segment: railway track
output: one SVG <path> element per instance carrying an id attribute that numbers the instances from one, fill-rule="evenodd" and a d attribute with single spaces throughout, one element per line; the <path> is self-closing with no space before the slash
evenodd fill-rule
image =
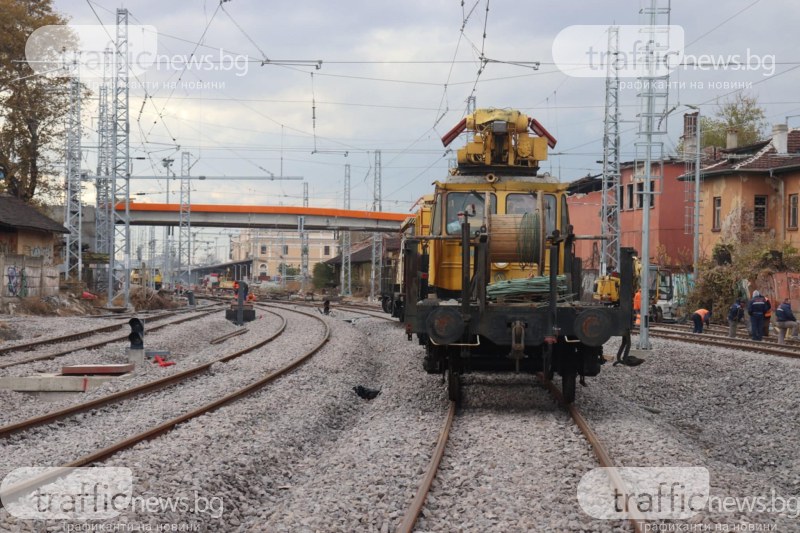
<path id="1" fill-rule="evenodd" d="M 307 361 L 323 347 L 330 339 L 330 328 L 321 318 L 303 311 L 287 309 L 287 311 L 308 316 L 318 321 L 323 326 L 323 333 L 320 341 L 300 356 L 293 359 L 279 368 L 262 376 L 257 380 L 222 397 L 195 408 L 179 416 L 170 419 L 155 426 L 52 469 L 37 477 L 7 488 L 0 493 L 1 498 L 11 498 L 57 477 L 66 468 L 86 466 L 103 460 L 139 443 L 159 436 L 173 429 L 179 424 L 207 413 L 240 399 L 262 388 L 271 382 L 295 369 Z M 4 437 L 83 411 L 111 403 L 182 380 L 206 371 L 213 363 L 225 360 L 230 360 L 243 354 L 238 352 L 208 364 L 199 366 L 189 370 L 192 374 L 178 374 L 143 385 L 147 390 L 133 389 L 101 398 L 94 402 L 90 402 L 0 428 L 0 437 Z M 263 340 L 241 352 L 250 352 L 262 346 L 283 332 L 286 322 L 284 318 L 280 332 L 273 335 L 267 340 Z"/>
<path id="2" fill-rule="evenodd" d="M 131 315 L 115 324 L 99 328 L 95 328 L 65 335 L 53 337 L 7 346 L 0 349 L 0 355 L 20 351 L 29 351 L 38 347 L 77 340 L 99 334 L 118 330 L 127 326 L 129 319 L 137 315 Z M 188 311 L 172 311 L 161 313 L 151 316 L 139 316 L 147 320 L 159 320 L 187 312 Z M 110 318 L 119 319 L 119 315 L 113 315 L 109 316 L 103 316 L 97 318 Z M 202 311 L 202 308 L 198 308 L 191 311 Z"/>
<path id="3" fill-rule="evenodd" d="M 0 369 L 12 367 L 37 361 L 53 359 L 70 354 L 76 351 L 101 347 L 116 342 L 125 341 L 128 337 L 126 333 L 122 335 L 84 345 L 42 355 L 27 358 L 15 361 L 0 363 Z M 198 312 L 199 313 L 161 324 L 153 326 L 148 326 L 147 332 L 157 331 L 164 328 L 194 320 L 204 317 L 219 310 L 215 305 L 214 309 L 210 309 Z M 29 344 L 36 346 L 51 344 L 57 342 L 66 342 L 87 336 L 85 331 L 80 333 L 59 337 L 49 338 Z M 127 320 L 122 324 L 111 326 L 92 331 L 91 334 L 112 331 L 128 326 Z M 157 317 L 160 319 L 175 315 L 177 313 L 172 313 Z M 14 351 L 18 351 L 19 347 L 13 347 Z"/>
<path id="4" fill-rule="evenodd" d="M 407 509 L 400 524 L 396 529 L 397 533 L 412 533 L 417 521 L 424 507 L 426 499 L 430 491 L 442 460 L 457 412 L 457 402 L 450 402 L 433 454 L 415 495 Z M 617 467 L 606 447 L 591 427 L 586 419 L 574 404 L 565 404 L 559 389 L 554 386 L 552 382 L 544 380 L 543 376 L 539 375 L 540 380 L 555 400 L 567 410 L 573 421 L 590 445 L 598 462 L 601 467 Z M 643 531 L 644 522 L 637 509 L 629 510 L 629 518 L 628 522 L 636 533 Z M 610 483 L 614 489 L 622 493 L 626 493 L 624 481 L 613 471 L 609 471 Z"/>
<path id="5" fill-rule="evenodd" d="M 743 338 L 737 338 L 733 339 L 724 335 L 709 333 L 696 334 L 681 328 L 658 325 L 649 329 L 651 336 L 671 340 L 737 349 L 744 349 L 783 357 L 800 358 L 800 345 L 792 341 L 784 345 L 779 345 L 776 341 L 766 340 L 761 342 Z"/>
<path id="6" fill-rule="evenodd" d="M 398 321 L 385 313 L 378 307 L 366 306 L 361 306 L 346 304 L 331 304 L 331 311 L 341 310 L 342 311 L 366 315 L 367 316 L 399 324 Z M 321 304 L 309 302 L 280 302 L 281 305 L 293 305 L 303 307 L 321 309 Z M 272 303 L 272 305 L 276 305 L 276 303 Z"/>
<path id="7" fill-rule="evenodd" d="M 213 364 L 228 362 L 263 346 L 275 339 L 285 331 L 286 321 L 281 315 L 276 315 L 283 321 L 276 332 L 268 337 L 246 348 L 172 375 L 86 402 L 79 403 L 69 407 L 16 423 L 0 427 L 0 438 L 7 438 L 8 436 L 84 412 L 167 387 L 209 371 Z M 210 341 L 214 344 L 222 338 L 221 337 Z M 231 333 L 222 337 L 230 339 Z"/>

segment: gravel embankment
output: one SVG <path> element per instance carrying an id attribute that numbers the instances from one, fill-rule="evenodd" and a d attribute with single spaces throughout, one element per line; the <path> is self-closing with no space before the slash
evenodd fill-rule
<path id="1" fill-rule="evenodd" d="M 718 498 L 732 497 L 741 499 L 775 495 L 793 499 L 793 512 L 721 511 L 719 504 L 695 516 L 689 523 L 713 525 L 775 527 L 777 531 L 800 531 L 797 499 L 800 494 L 800 456 L 797 451 L 800 434 L 800 417 L 795 416 L 800 402 L 800 360 L 714 347 L 654 338 L 652 353 L 645 356 L 646 362 L 635 368 L 605 366 L 600 376 L 590 381 L 590 387 L 578 390 L 578 404 L 596 430 L 608 445 L 613 456 L 625 466 L 701 466 L 709 469 L 712 496 Z M 617 348 L 609 346 L 608 353 Z"/>
<path id="2" fill-rule="evenodd" d="M 226 363 L 215 363 L 211 371 L 169 387 L 121 401 L 7 438 L 0 442 L 0 456 L 12 461 L 0 465 L 0 477 L 10 469 L 21 465 L 54 466 L 68 462 L 183 414 L 206 403 L 222 397 L 250 383 L 284 365 L 302 354 L 294 341 L 286 340 L 286 335 L 302 339 L 306 350 L 322 339 L 323 330 L 317 323 L 315 332 L 313 319 L 284 312 L 292 317 L 285 333 L 269 344 Z M 273 320 L 274 327 L 252 328 L 248 334 L 232 338 L 224 346 L 214 346 L 215 357 L 242 349 L 268 336 L 278 325 L 277 320 Z"/>
<path id="3" fill-rule="evenodd" d="M 207 343 L 212 339 L 235 330 L 236 326 L 225 320 L 221 312 L 169 327 L 150 333 L 145 332 L 145 345 L 147 349 L 165 348 L 170 350 L 169 360 L 177 364 L 167 367 L 161 367 L 155 364 L 146 364 L 131 375 L 105 383 L 85 394 L 76 394 L 51 402 L 44 398 L 34 401 L 30 394 L 2 390 L 3 398 L 7 400 L 0 414 L 0 424 L 4 425 L 59 409 L 75 403 L 86 401 L 161 378 L 218 358 L 223 353 L 234 351 Z M 41 373 L 58 373 L 63 365 L 93 363 L 106 364 L 127 362 L 127 342 L 117 342 L 96 349 L 80 350 L 53 360 L 43 360 L 0 370 L 0 376 L 26 376 Z M 267 328 L 277 327 L 277 319 L 270 320 L 268 313 L 263 322 Z M 252 332 L 261 326 L 259 321 L 259 326 L 251 327 Z"/>
<path id="4" fill-rule="evenodd" d="M 417 524 L 418 531 L 432 532 L 447 531 L 630 531 L 621 522 L 593 520 L 582 512 L 576 499 L 577 485 L 582 475 L 597 465 L 590 447 L 566 413 L 556 405 L 546 390 L 532 376 L 494 375 L 475 374 L 466 378 L 463 393 L 464 400 L 454 423 L 444 457 L 421 518 Z"/>
<path id="5" fill-rule="evenodd" d="M 199 527 L 201 531 L 392 531 L 399 523 L 426 468 L 447 409 L 445 389 L 439 377 L 426 375 L 421 368 L 422 347 L 407 340 L 396 324 L 366 317 L 349 324 L 342 320 L 360 315 L 338 309 L 335 316 L 325 318 L 332 328 L 332 340 L 306 364 L 249 397 L 192 420 L 161 437 L 118 454 L 102 464 L 131 467 L 136 478 L 135 497 L 212 502 L 214 509 L 147 512 L 130 508 L 112 522 L 149 527 Z M 706 466 L 711 473 L 712 495 L 739 497 L 775 493 L 796 498 L 800 493 L 800 463 L 796 443 L 800 425 L 797 415 L 800 361 L 654 339 L 654 352 L 638 368 L 604 366 L 602 374 L 578 390 L 577 403 L 620 464 L 627 466 Z M 567 416 L 529 376 L 467 376 L 464 398 L 440 471 L 417 529 L 423 531 L 629 531 L 626 523 L 593 520 L 581 511 L 575 494 L 580 477 L 597 465 L 589 447 Z M 0 455 L 31 464 L 49 464 L 38 453 L 104 441 L 86 434 L 90 428 L 114 438 L 158 417 L 186 409 L 189 401 L 204 399 L 243 382 L 311 344 L 315 329 L 310 319 L 279 310 L 289 318 L 286 334 L 262 349 L 271 356 L 246 357 L 216 369 L 212 375 L 153 397 L 159 400 L 131 404 L 122 411 L 101 411 L 54 432 L 43 427 L 42 440 L 58 437 L 59 446 L 4 448 Z M 158 344 L 173 347 L 187 366 L 211 356 L 206 341 L 230 331 L 219 315 L 165 331 Z M 778 531 L 800 531 L 800 519 L 778 513 L 708 511 L 683 524 L 736 524 L 775 525 Z M 39 531 L 35 523 L 16 520 L 0 509 L 0 530 Z M 17 419 L 40 408 L 43 402 L 11 399 Z M 373 401 L 361 400 L 351 389 L 358 384 L 382 391 Z M 251 334 L 230 340 L 243 343 L 254 335 L 269 335 L 250 324 Z M 616 353 L 612 342 L 605 353 Z M 159 375 L 174 370 L 154 369 Z"/>

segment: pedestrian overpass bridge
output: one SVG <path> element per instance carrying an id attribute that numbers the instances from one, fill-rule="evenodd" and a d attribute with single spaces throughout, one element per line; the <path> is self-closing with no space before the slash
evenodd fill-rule
<path id="1" fill-rule="evenodd" d="M 285 206 L 260 206 L 192 204 L 190 212 L 190 223 L 192 227 L 259 228 L 283 230 L 297 230 L 300 217 L 304 217 L 304 230 L 331 230 L 377 232 L 399 232 L 402 223 L 410 214 L 328 208 Z M 129 207 L 130 225 L 163 226 L 180 226 L 180 204 L 140 203 L 131 201 Z M 118 203 L 116 207 L 117 212 L 124 212 L 124 203 Z"/>

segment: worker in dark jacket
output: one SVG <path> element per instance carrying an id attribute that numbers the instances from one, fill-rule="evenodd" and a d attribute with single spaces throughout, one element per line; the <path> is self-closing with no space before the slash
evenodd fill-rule
<path id="1" fill-rule="evenodd" d="M 764 319 L 766 312 L 771 309 L 769 303 L 758 290 L 753 291 L 753 296 L 748 305 L 748 314 L 750 315 L 751 327 L 751 335 L 753 340 L 762 341 Z"/>
<path id="2" fill-rule="evenodd" d="M 779 332 L 778 339 L 778 344 L 785 344 L 785 337 L 787 329 L 792 328 L 792 338 L 796 340 L 798 337 L 798 331 L 800 328 L 791 308 L 791 304 L 789 298 L 786 298 L 775 311 L 778 331 Z"/>
<path id="3" fill-rule="evenodd" d="M 693 333 L 703 333 L 703 325 L 710 326 L 710 318 L 711 312 L 703 308 L 697 310 L 693 313 L 692 318 L 694 325 Z"/>
<path id="4" fill-rule="evenodd" d="M 731 338 L 735 338 L 738 325 L 744 319 L 744 310 L 742 298 L 737 298 L 736 300 L 730 308 L 728 314 L 729 332 L 728 336 Z"/>

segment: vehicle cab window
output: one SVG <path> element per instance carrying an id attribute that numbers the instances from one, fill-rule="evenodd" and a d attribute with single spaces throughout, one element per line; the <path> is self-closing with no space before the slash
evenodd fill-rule
<path id="1" fill-rule="evenodd" d="M 470 220 L 480 220 L 484 218 L 485 198 L 485 194 L 481 192 L 472 191 L 468 192 L 449 192 L 446 197 L 446 231 L 448 235 L 458 234 L 461 230 L 461 225 L 457 214 L 464 211 L 471 205 L 475 205 L 475 216 Z M 490 197 L 490 212 L 495 215 L 497 211 L 496 197 L 493 193 L 489 195 Z"/>

